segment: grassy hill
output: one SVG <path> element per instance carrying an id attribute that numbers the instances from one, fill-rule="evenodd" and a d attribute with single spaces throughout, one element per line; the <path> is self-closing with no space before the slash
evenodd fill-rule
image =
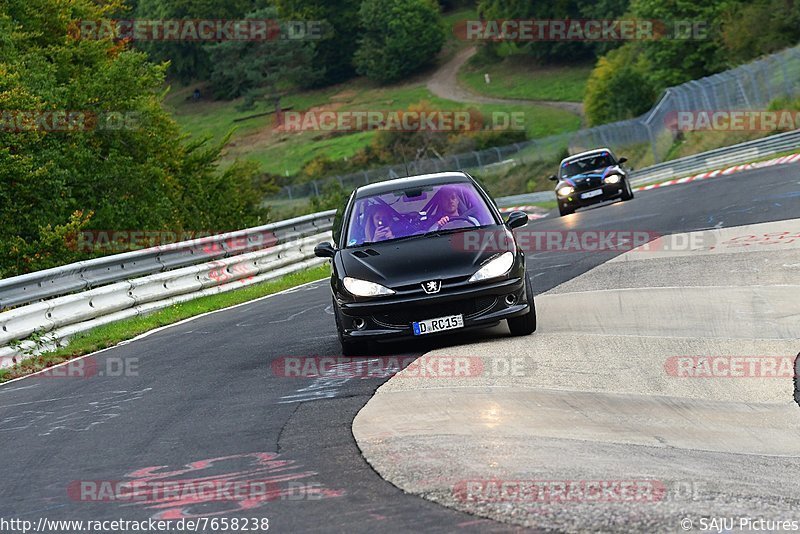
<path id="1" fill-rule="evenodd" d="M 227 147 L 227 158 L 248 158 L 259 162 L 264 171 L 277 174 L 295 174 L 306 162 L 319 155 L 337 159 L 353 156 L 358 149 L 369 143 L 375 132 L 338 133 L 314 131 L 289 133 L 275 130 L 273 115 L 267 115 L 237 122 L 233 120 L 271 110 L 272 106 L 264 103 L 249 111 L 237 111 L 238 101 L 217 101 L 202 99 L 196 102 L 187 98 L 195 87 L 186 87 L 172 91 L 165 102 L 185 132 L 196 136 L 209 135 L 218 140 L 235 126 L 236 130 Z M 322 90 L 297 93 L 282 99 L 282 107 L 291 106 L 293 111 L 356 111 L 383 111 L 402 110 L 421 101 L 428 101 L 433 108 L 450 111 L 476 109 L 485 115 L 499 111 L 524 113 L 527 136 L 532 138 L 576 130 L 580 124 L 579 117 L 566 111 L 538 105 L 465 104 L 442 99 L 433 95 L 425 88 L 424 77 L 420 76 L 418 80 L 395 86 L 380 87 L 364 79 L 358 79 Z"/>
<path id="2" fill-rule="evenodd" d="M 370 141 L 376 132 L 311 132 L 289 133 L 275 130 L 273 115 L 264 115 L 243 120 L 236 120 L 272 110 L 272 105 L 265 102 L 248 111 L 239 111 L 240 100 L 214 101 L 205 87 L 200 87 L 203 97 L 195 102 L 190 97 L 196 86 L 181 87 L 174 85 L 166 99 L 166 104 L 185 132 L 197 136 L 209 135 L 216 140 L 222 139 L 232 128 L 237 128 L 226 148 L 224 164 L 238 157 L 258 161 L 265 172 L 293 176 L 306 163 L 319 155 L 335 159 L 349 158 Z M 580 118 L 569 111 L 531 104 L 465 104 L 439 98 L 430 93 L 425 84 L 433 71 L 449 60 L 461 49 L 475 44 L 459 40 L 448 30 L 448 38 L 434 65 L 410 79 L 396 85 L 380 86 L 362 77 L 319 90 L 298 92 L 283 97 L 281 106 L 297 111 L 356 111 L 386 111 L 403 110 L 421 101 L 427 101 L 435 109 L 454 111 L 474 109 L 486 115 L 499 111 L 525 113 L 526 136 L 534 138 L 576 130 L 580 127 Z M 534 74 L 527 71 L 518 73 L 526 90 L 517 89 L 511 98 L 532 99 L 543 98 Z M 444 16 L 445 27 L 452 28 L 459 20 L 474 19 L 477 15 L 473 7 L 451 12 Z M 561 79 L 579 78 L 583 70 L 579 69 L 575 74 L 547 72 L 543 87 L 553 87 Z M 564 94 L 572 99 L 582 88 L 579 82 Z M 477 73 L 466 72 L 464 80 L 469 87 Z M 498 74 L 498 81 L 505 75 Z M 507 80 L 513 86 L 514 80 Z"/>

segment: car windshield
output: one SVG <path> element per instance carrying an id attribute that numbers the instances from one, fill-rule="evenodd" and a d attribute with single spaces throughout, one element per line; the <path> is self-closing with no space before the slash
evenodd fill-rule
<path id="1" fill-rule="evenodd" d="M 484 199 L 472 184 L 462 182 L 411 188 L 405 188 L 390 192 L 358 199 L 354 205 L 347 228 L 347 247 L 358 246 L 363 244 L 393 240 L 436 232 L 498 224 Z"/>
<path id="2" fill-rule="evenodd" d="M 562 164 L 561 173 L 562 178 L 578 175 L 591 171 L 605 168 L 610 166 L 617 165 L 614 159 L 608 152 L 598 154 L 576 160 L 566 162 Z"/>

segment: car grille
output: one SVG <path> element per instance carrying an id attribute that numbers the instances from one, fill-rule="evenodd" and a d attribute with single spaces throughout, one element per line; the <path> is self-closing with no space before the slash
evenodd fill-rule
<path id="1" fill-rule="evenodd" d="M 455 285 L 463 283 L 467 281 L 471 275 L 465 275 L 467 276 L 454 277 L 441 280 L 441 289 L 445 290 Z M 422 287 L 423 283 L 414 283 L 391 288 L 399 292 L 419 293 L 424 294 Z"/>
<path id="2" fill-rule="evenodd" d="M 451 315 L 463 314 L 466 319 L 476 316 L 492 308 L 497 302 L 497 297 L 489 296 L 443 303 L 434 305 L 422 305 L 407 307 L 383 314 L 375 314 L 372 319 L 379 325 L 389 327 L 408 327 L 412 322 Z"/>
<path id="3" fill-rule="evenodd" d="M 602 186 L 603 183 L 601 178 L 599 176 L 586 178 L 580 181 L 576 181 L 576 191 L 583 191 L 596 188 Z"/>

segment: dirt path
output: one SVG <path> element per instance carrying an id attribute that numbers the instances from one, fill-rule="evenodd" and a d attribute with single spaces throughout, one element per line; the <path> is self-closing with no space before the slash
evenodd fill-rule
<path id="1" fill-rule="evenodd" d="M 477 51 L 474 46 L 460 51 L 451 59 L 432 74 L 427 83 L 427 88 L 434 94 L 442 98 L 465 103 L 542 105 L 565 110 L 580 116 L 583 122 L 583 104 L 579 102 L 572 102 L 541 100 L 509 99 L 490 97 L 477 94 L 462 86 L 458 83 L 457 74 L 459 70 Z"/>

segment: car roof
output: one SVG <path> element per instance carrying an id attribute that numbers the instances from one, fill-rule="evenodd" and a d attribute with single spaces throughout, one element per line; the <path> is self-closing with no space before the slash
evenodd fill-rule
<path id="1" fill-rule="evenodd" d="M 368 196 L 379 195 L 400 189 L 452 183 L 465 182 L 472 183 L 471 179 L 466 173 L 458 171 L 452 171 L 450 172 L 444 172 L 399 178 L 366 185 L 357 188 L 355 192 L 356 198 L 363 198 Z"/>
<path id="2" fill-rule="evenodd" d="M 568 162 L 601 153 L 606 152 L 610 154 L 615 157 L 613 152 L 607 148 L 598 148 L 573 155 L 563 159 L 561 164 Z"/>

